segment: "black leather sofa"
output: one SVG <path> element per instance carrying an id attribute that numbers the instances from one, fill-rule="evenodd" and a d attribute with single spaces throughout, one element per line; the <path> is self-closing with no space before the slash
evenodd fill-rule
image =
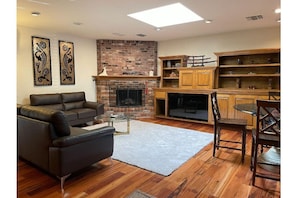
<path id="1" fill-rule="evenodd" d="M 31 163 L 53 175 L 54 175 L 61 179 L 61 189 L 63 190 L 64 181 L 70 174 L 98 162 L 103 159 L 111 157 L 113 153 L 114 137 L 115 128 L 108 126 L 91 130 L 86 130 L 82 128 L 70 126 L 65 116 L 63 111 L 46 108 L 27 105 L 19 107 L 19 111 L 17 117 L 17 134 L 18 156 L 23 159 Z"/>
<path id="2" fill-rule="evenodd" d="M 100 104 L 96 102 L 86 101 L 85 92 L 82 91 L 80 92 L 58 93 L 54 94 L 30 94 L 30 105 L 44 107 L 57 110 L 63 111 L 70 125 L 72 126 L 84 124 L 88 122 L 93 121 L 95 117 L 104 114 L 104 104 Z"/>

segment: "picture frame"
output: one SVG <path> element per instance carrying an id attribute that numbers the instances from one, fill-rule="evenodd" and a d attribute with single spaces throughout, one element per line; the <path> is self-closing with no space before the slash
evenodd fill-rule
<path id="1" fill-rule="evenodd" d="M 60 84 L 63 85 L 71 85 L 75 84 L 75 72 L 74 53 L 74 46 L 73 42 L 71 42 L 59 40 L 59 50 L 60 70 Z"/>
<path id="2" fill-rule="evenodd" d="M 34 85 L 37 86 L 48 86 L 52 85 L 52 80 L 51 61 L 50 45 L 50 41 L 48 38 L 44 38 L 35 36 L 32 36 L 32 51 L 33 65 Z"/>

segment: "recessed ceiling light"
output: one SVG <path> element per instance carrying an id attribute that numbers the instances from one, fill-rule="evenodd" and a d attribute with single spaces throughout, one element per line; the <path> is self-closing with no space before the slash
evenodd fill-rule
<path id="1" fill-rule="evenodd" d="M 79 22 L 75 22 L 72 24 L 79 26 L 83 24 L 84 23 Z"/>
<path id="2" fill-rule="evenodd" d="M 212 20 L 205 20 L 205 23 L 209 24 L 212 23 Z"/>
<path id="3" fill-rule="evenodd" d="M 279 8 L 277 8 L 277 10 L 276 8 L 274 12 L 277 13 L 281 13 L 281 9 Z"/>
<path id="4" fill-rule="evenodd" d="M 124 36 L 126 34 L 118 33 L 112 33 L 113 35 L 118 36 Z"/>
<path id="5" fill-rule="evenodd" d="M 186 23 L 203 20 L 203 18 L 198 15 L 180 3 L 174 3 L 176 4 L 172 4 L 156 8 L 143 11 L 130 14 L 128 16 L 133 18 L 135 19 L 159 28 L 162 27 L 174 25 Z"/>
<path id="6" fill-rule="evenodd" d="M 32 12 L 31 15 L 34 16 L 39 16 L 40 14 L 40 12 Z"/>

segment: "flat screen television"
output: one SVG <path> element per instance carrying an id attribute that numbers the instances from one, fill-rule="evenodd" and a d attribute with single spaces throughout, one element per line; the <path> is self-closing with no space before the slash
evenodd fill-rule
<path id="1" fill-rule="evenodd" d="M 182 118 L 201 121 L 208 121 L 208 95 L 206 94 L 195 94 L 175 93 L 169 93 L 168 96 L 168 115 L 171 117 Z"/>

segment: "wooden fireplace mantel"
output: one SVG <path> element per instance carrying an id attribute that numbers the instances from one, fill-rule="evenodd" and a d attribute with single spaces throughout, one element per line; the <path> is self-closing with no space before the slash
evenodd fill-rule
<path id="1" fill-rule="evenodd" d="M 93 80 L 116 80 L 114 79 L 125 80 L 138 79 L 149 80 L 154 80 L 152 79 L 159 80 L 160 78 L 160 76 L 151 76 L 135 75 L 123 75 L 119 76 L 92 76 L 93 78 Z"/>

